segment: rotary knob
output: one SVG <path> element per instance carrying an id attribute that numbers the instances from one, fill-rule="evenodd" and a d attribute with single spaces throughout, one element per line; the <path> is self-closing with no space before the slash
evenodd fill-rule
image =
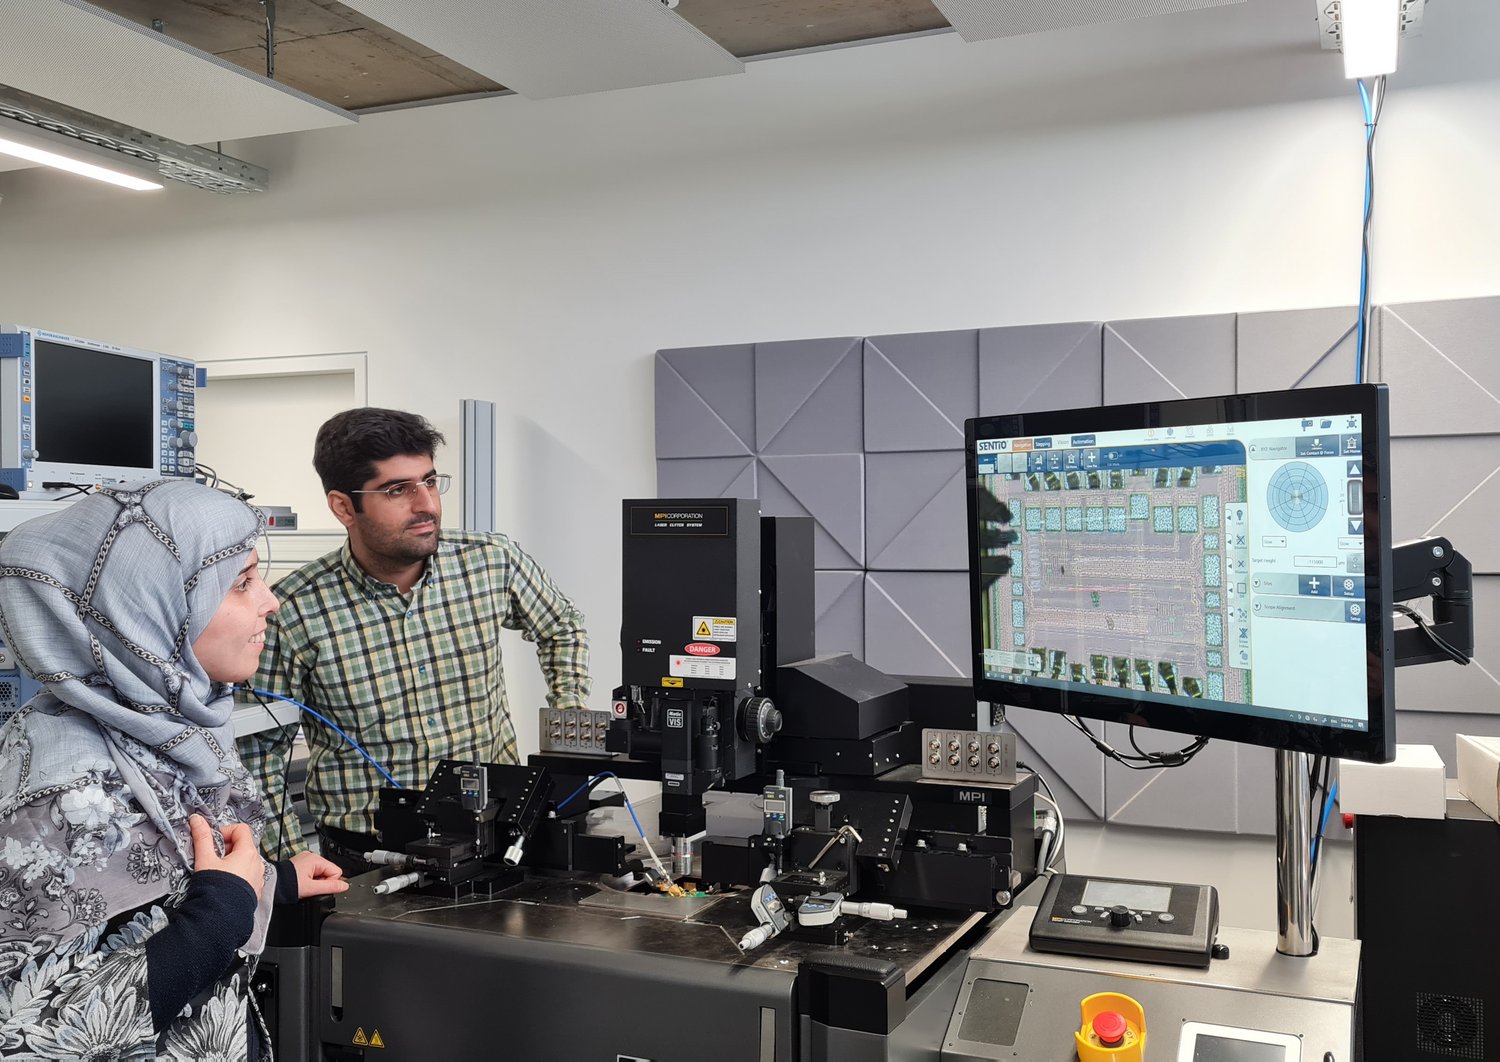
<path id="1" fill-rule="evenodd" d="M 742 739 L 763 745 L 770 741 L 781 729 L 783 724 L 783 716 L 770 699 L 765 697 L 750 697 L 741 705 L 739 713 L 739 729 Z"/>
<path id="2" fill-rule="evenodd" d="M 178 449 L 192 449 L 196 446 L 197 440 L 196 432 L 192 431 L 182 431 L 175 436 L 171 441 L 172 447 Z"/>
<path id="3" fill-rule="evenodd" d="M 1133 918 L 1132 913 L 1129 908 L 1122 905 L 1115 905 L 1110 909 L 1109 920 L 1112 927 L 1123 928 L 1131 925 Z"/>

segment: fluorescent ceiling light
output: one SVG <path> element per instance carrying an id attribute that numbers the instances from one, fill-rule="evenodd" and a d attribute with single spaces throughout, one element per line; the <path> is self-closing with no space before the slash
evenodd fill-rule
<path id="1" fill-rule="evenodd" d="M 1400 28 L 1400 0 L 1342 0 L 1340 17 L 1342 42 L 1346 77 L 1351 79 L 1378 76 L 1394 72 L 1397 67 L 1397 47 Z"/>
<path id="2" fill-rule="evenodd" d="M 88 143 L 27 125 L 9 118 L 0 117 L 0 153 L 136 191 L 163 189 L 163 182 L 150 165 L 125 154 L 97 147 Z"/>

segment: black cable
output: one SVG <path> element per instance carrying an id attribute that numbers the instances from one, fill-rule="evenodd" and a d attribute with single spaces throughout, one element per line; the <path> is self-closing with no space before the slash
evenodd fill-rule
<path id="1" fill-rule="evenodd" d="M 277 719 L 269 703 L 259 693 L 252 690 L 253 694 L 280 732 L 277 741 L 272 747 L 274 753 L 282 753 L 286 757 L 281 774 L 281 805 L 276 811 L 276 820 L 279 824 L 280 836 L 277 849 L 277 862 L 290 857 L 291 853 L 289 849 L 290 839 L 286 837 L 285 820 L 289 804 L 289 787 L 288 778 L 291 750 L 299 724 L 299 717 L 295 715 L 290 723 L 283 723 Z M 267 800 L 271 800 L 271 794 L 267 792 Z"/>
<path id="2" fill-rule="evenodd" d="M 1058 829 L 1056 834 L 1055 847 L 1048 860 L 1049 866 L 1041 868 L 1039 873 L 1046 873 L 1050 871 L 1051 865 L 1064 856 L 1063 839 L 1065 835 L 1065 823 L 1059 802 L 1046 780 L 1041 774 L 1029 765 L 1018 760 L 1015 767 L 1033 774 L 1038 783 L 1045 792 L 1046 797 L 1051 803 L 1058 820 Z"/>
<path id="3" fill-rule="evenodd" d="M 1410 618 L 1423 633 L 1452 661 L 1467 666 L 1470 662 L 1470 658 L 1440 635 L 1425 616 L 1410 606 L 1400 603 L 1393 604 L 1394 610 Z"/>
<path id="4" fill-rule="evenodd" d="M 1111 759 L 1132 770 L 1150 770 L 1184 766 L 1210 741 L 1207 737 L 1199 736 L 1182 749 L 1165 752 L 1145 752 L 1135 742 L 1133 724 L 1129 730 L 1130 740 L 1138 755 L 1131 755 L 1122 753 L 1094 734 L 1076 717 L 1066 715 L 1062 717 L 1087 737 L 1099 751 Z"/>
<path id="5" fill-rule="evenodd" d="M 1361 243 L 1362 249 L 1362 290 L 1361 294 L 1359 346 L 1357 361 L 1359 369 L 1355 383 L 1362 383 L 1368 371 L 1369 330 L 1367 326 L 1368 294 L 1372 287 L 1371 283 L 1372 271 L 1370 264 L 1370 233 L 1375 201 L 1375 181 L 1373 161 L 1374 141 L 1384 103 L 1386 78 L 1383 74 L 1376 80 L 1375 95 L 1366 138 L 1366 187 L 1367 203 L 1363 218 Z"/>
<path id="6" fill-rule="evenodd" d="M 64 495 L 57 500 L 62 500 L 74 497 L 78 495 L 88 495 L 94 488 L 94 484 L 81 484 L 63 481 L 44 481 L 41 486 L 45 490 L 58 490 L 71 487 L 72 493 Z"/>

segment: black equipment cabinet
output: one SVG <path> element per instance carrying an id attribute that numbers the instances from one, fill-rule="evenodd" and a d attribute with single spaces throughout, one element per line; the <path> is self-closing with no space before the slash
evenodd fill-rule
<path id="1" fill-rule="evenodd" d="M 1449 796 L 1445 820 L 1358 816 L 1355 826 L 1356 934 L 1362 942 L 1362 1035 L 1366 1062 L 1500 1062 L 1500 844 L 1500 824 L 1486 817 L 1468 801 Z"/>

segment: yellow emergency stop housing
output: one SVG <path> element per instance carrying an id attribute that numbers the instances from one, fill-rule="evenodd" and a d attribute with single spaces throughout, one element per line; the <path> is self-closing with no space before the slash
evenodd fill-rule
<path id="1" fill-rule="evenodd" d="M 1144 1009 L 1138 1001 L 1125 994 L 1107 992 L 1090 995 L 1081 1001 L 1082 1026 L 1075 1035 L 1079 1062 L 1143 1062 L 1146 1033 Z M 1119 1034 L 1119 1040 L 1109 1043 L 1115 1033 Z M 1099 1023 L 1095 1020 L 1102 1015 L 1106 1016 Z M 1109 1015 L 1118 1016 L 1119 1021 L 1112 1020 Z"/>

